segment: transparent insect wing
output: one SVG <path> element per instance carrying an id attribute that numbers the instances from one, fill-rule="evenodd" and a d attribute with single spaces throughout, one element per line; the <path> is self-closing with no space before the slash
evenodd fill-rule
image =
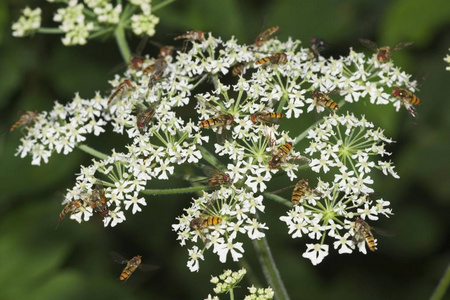
<path id="1" fill-rule="evenodd" d="M 369 49 L 375 52 L 377 51 L 379 47 L 378 47 L 377 43 L 374 42 L 370 40 L 361 38 L 359 40 L 360 43 Z"/>
<path id="2" fill-rule="evenodd" d="M 392 51 L 398 51 L 410 46 L 414 43 L 412 42 L 402 42 L 400 43 L 399 43 L 395 46 L 393 47 Z"/>
<path id="3" fill-rule="evenodd" d="M 120 254 L 116 252 L 111 251 L 110 254 L 112 258 L 116 263 L 121 264 L 126 264 L 128 263 L 128 259 L 125 258 Z"/>

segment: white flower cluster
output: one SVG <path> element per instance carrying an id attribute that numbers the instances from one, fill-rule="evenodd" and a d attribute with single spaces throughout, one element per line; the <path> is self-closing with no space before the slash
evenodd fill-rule
<path id="1" fill-rule="evenodd" d="M 448 54 L 444 59 L 444 61 L 448 63 L 449 64 L 446 68 L 447 71 L 450 71 L 450 54 Z M 450 52 L 450 47 L 449 50 Z"/>
<path id="2" fill-rule="evenodd" d="M 237 241 L 240 234 L 246 235 L 251 239 L 259 239 L 265 235 L 261 230 L 268 229 L 268 227 L 261 223 L 254 217 L 257 211 L 264 212 L 263 197 L 262 195 L 255 197 L 252 192 L 246 192 L 243 188 L 237 189 L 233 186 L 228 187 L 224 187 L 211 193 L 204 192 L 203 196 L 195 200 L 190 208 L 185 209 L 186 213 L 176 219 L 180 222 L 173 225 L 173 229 L 177 232 L 179 241 L 182 246 L 186 245 L 186 241 L 200 242 L 205 246 L 201 250 L 195 245 L 189 251 L 190 260 L 188 262 L 188 266 L 191 271 L 199 271 L 199 259 L 204 260 L 203 252 L 211 247 L 213 248 L 213 252 L 218 255 L 221 262 L 225 263 L 230 252 L 233 261 L 237 261 L 242 257 L 244 252 L 243 243 Z"/>
<path id="3" fill-rule="evenodd" d="M 16 154 L 23 158 L 29 155 L 32 157 L 32 165 L 40 165 L 42 160 L 46 164 L 53 152 L 62 153 L 66 155 L 70 153 L 76 145 L 86 140 L 86 135 L 90 134 L 99 135 L 105 131 L 104 126 L 111 120 L 111 116 L 107 113 L 101 113 L 106 107 L 106 101 L 97 93 L 93 99 L 82 99 L 77 93 L 71 103 L 63 105 L 56 101 L 51 112 L 39 113 L 35 121 L 35 126 L 27 128 L 25 136 L 21 138 L 22 145 L 18 147 Z"/>
<path id="4" fill-rule="evenodd" d="M 22 15 L 17 22 L 13 23 L 12 28 L 13 32 L 13 36 L 18 37 L 23 37 L 34 33 L 40 28 L 41 24 L 41 14 L 42 12 L 40 8 L 37 8 L 33 10 L 27 7 L 22 11 Z"/>
<path id="5" fill-rule="evenodd" d="M 372 193 L 375 191 L 367 185 L 374 183 L 369 174 L 373 168 L 382 170 L 385 175 L 390 174 L 395 178 L 400 177 L 395 173 L 393 163 L 380 160 L 374 162 L 374 156 L 378 155 L 382 157 L 390 155 L 385 148 L 385 143 L 393 143 L 391 139 L 385 137 L 381 128 L 374 130 L 374 125 L 366 120 L 363 115 L 360 120 L 351 114 L 339 115 L 335 114 L 324 118 L 324 122 L 313 129 L 309 130 L 307 138 L 311 140 L 309 147 L 305 149 L 305 153 L 309 154 L 313 158 L 310 164 L 311 169 L 318 173 L 322 172 L 326 173 L 331 170 L 335 175 L 334 181 L 341 190 L 347 193 Z"/>
<path id="6" fill-rule="evenodd" d="M 179 51 L 173 56 L 162 51 L 158 58 L 145 58 L 138 64 L 132 62 L 123 76 L 116 76 L 111 82 L 114 90 L 108 99 L 96 96 L 94 100 L 78 100 L 65 106 L 56 106 L 53 112 L 40 114 L 33 127 L 29 126 L 18 152 L 21 156 L 32 155 L 34 164 L 47 159 L 53 151 L 68 153 L 83 141 L 85 133 L 102 133 L 105 123 L 110 124 L 115 132 L 127 135 L 130 141 L 124 153 L 115 153 L 82 169 L 75 186 L 67 195 L 67 202 L 82 199 L 93 193 L 93 186 L 99 180 L 103 181 L 106 200 L 102 208 L 88 200 L 83 217 L 79 209 L 71 210 L 72 217 L 79 221 L 87 220 L 94 211 L 104 217 L 105 226 L 119 223 L 126 219 L 123 210 L 140 211 L 145 202 L 142 195 L 159 180 L 167 180 L 176 176 L 187 177 L 176 167 L 187 164 L 200 173 L 205 162 L 219 169 L 209 175 L 207 191 L 197 198 L 173 226 L 181 245 L 197 244 L 188 249 L 189 257 L 187 265 L 191 271 L 198 271 L 205 250 L 211 248 L 224 263 L 230 255 L 234 262 L 243 256 L 244 248 L 240 239 L 245 235 L 252 239 L 261 239 L 267 227 L 258 220 L 257 211 L 264 212 L 263 193 L 274 174 L 288 176 L 291 181 L 298 177 L 300 169 L 308 167 L 335 177 L 332 184 L 321 183 L 307 200 L 303 199 L 282 220 L 287 223 L 291 234 L 298 228 L 315 240 L 327 235 L 349 238 L 352 234 L 351 224 L 356 217 L 375 216 L 390 213 L 387 202 L 380 200 L 373 202 L 364 196 L 372 191 L 369 173 L 374 168 L 397 177 L 391 162 L 379 160 L 379 156 L 389 155 L 383 147 L 392 142 L 363 117 L 346 114 L 341 115 L 336 103 L 341 107 L 345 104 L 364 100 L 377 105 L 392 103 L 396 106 L 403 103 L 389 92 L 392 87 L 409 85 L 410 76 L 395 67 L 392 62 L 378 63 L 375 54 L 368 58 L 351 50 L 349 56 L 326 59 L 321 56 L 313 60 L 307 48 L 300 48 L 300 41 L 268 40 L 260 46 L 239 44 L 234 37 L 227 41 L 191 30 L 185 36 L 190 42 L 188 51 Z M 306 134 L 301 133 L 297 136 L 283 129 L 283 119 L 297 119 L 315 108 L 323 113 L 329 110 L 334 112 L 307 133 L 309 148 L 299 149 L 298 143 Z M 306 253 L 314 253 L 317 263 L 328 251 L 328 245 L 321 239 L 312 249 L 310 244 Z M 321 100 L 315 95 L 330 93 L 333 102 Z M 218 161 L 219 157 L 227 162 L 226 167 Z M 146 6 L 148 1 L 132 1 Z M 339 234 L 338 230 L 346 230 L 347 235 Z"/>
<path id="7" fill-rule="evenodd" d="M 281 221 L 285 222 L 289 230 L 289 234 L 294 238 L 299 238 L 306 236 L 318 242 L 311 244 L 307 244 L 307 250 L 303 253 L 303 257 L 308 258 L 315 265 L 321 262 L 329 253 L 330 243 L 337 250 L 339 254 L 352 253 L 356 245 L 362 253 L 366 253 L 365 244 L 365 240 L 355 241 L 356 232 L 355 219 L 358 217 L 362 219 L 368 219 L 372 221 L 378 220 L 380 214 L 388 217 L 393 213 L 388 207 L 391 203 L 382 199 L 372 200 L 367 194 L 348 192 L 342 191 L 338 184 L 329 184 L 319 180 L 318 185 L 313 192 L 300 199 L 299 203 L 289 210 L 286 216 L 279 217 Z M 332 238 L 333 242 L 325 242 L 326 235 Z"/>
<path id="8" fill-rule="evenodd" d="M 128 4 L 122 4 L 122 1 L 100 0 L 70 0 L 62 2 L 67 6 L 58 8 L 52 19 L 59 24 L 58 29 L 66 35 L 62 39 L 62 43 L 67 46 L 76 45 L 82 45 L 86 44 L 88 39 L 101 36 L 105 34 L 109 34 L 114 31 L 115 27 L 121 26 L 127 29 L 131 29 L 136 35 L 142 35 L 153 36 L 155 33 L 155 27 L 159 22 L 159 18 L 152 14 L 151 0 L 130 0 Z M 23 10 L 23 15 L 12 26 L 14 36 L 21 37 L 32 34 L 41 28 L 41 9 L 39 8 L 32 10 L 28 7 Z M 41 32 L 46 32 L 47 28 Z"/>

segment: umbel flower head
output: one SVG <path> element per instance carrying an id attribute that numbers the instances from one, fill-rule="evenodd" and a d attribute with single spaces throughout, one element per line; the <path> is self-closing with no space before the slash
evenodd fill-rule
<path id="1" fill-rule="evenodd" d="M 330 176 L 332 183 L 319 180 L 314 192 L 300 201 L 282 218 L 294 238 L 306 235 L 315 242 L 307 245 L 305 256 L 317 264 L 328 254 L 330 245 L 342 253 L 352 252 L 357 245 L 362 252 L 365 244 L 353 238 L 361 226 L 354 226 L 357 217 L 371 224 L 380 215 L 390 215 L 389 202 L 367 196 L 373 192 L 372 170 L 376 169 L 397 178 L 393 163 L 385 158 L 390 155 L 385 148 L 393 141 L 365 117 L 341 112 L 344 105 L 350 108 L 352 102 L 365 101 L 370 105 L 391 105 L 398 110 L 405 103 L 390 94 L 394 86 L 410 86 L 409 75 L 394 66 L 392 61 L 379 63 L 375 54 L 368 57 L 351 49 L 347 56 L 326 59 L 319 55 L 313 59 L 308 48 L 300 48 L 301 42 L 290 39 L 284 42 L 274 39 L 266 41 L 260 46 L 240 44 L 234 37 L 226 41 L 209 34 L 197 34 L 196 39 L 191 38 L 187 51 L 161 55 L 156 58 L 145 57 L 139 65 L 131 64 L 123 75 L 114 75 L 111 94 L 85 99 L 78 95 L 67 105 L 56 103 L 52 111 L 38 114 L 34 123 L 27 126 L 17 153 L 22 157 L 31 156 L 33 164 L 46 163 L 53 153 L 69 154 L 76 146 L 98 157 L 91 165 L 82 167 L 73 188 L 68 191 L 66 201 L 82 200 L 83 205 L 73 209 L 71 216 L 80 222 L 87 221 L 94 213 L 102 216 L 105 226 L 114 226 L 127 220 L 126 211 L 139 212 L 150 200 L 143 196 L 157 186 L 159 181 L 182 177 L 197 185 L 192 190 L 204 192 L 192 198 L 192 202 L 172 227 L 181 245 L 188 246 L 188 268 L 197 272 L 205 250 L 217 254 L 220 262 L 237 261 L 245 254 L 245 241 L 263 238 L 268 227 L 258 218 L 264 218 L 267 184 L 275 176 L 286 176 L 291 181 L 298 180 L 303 169 L 309 167 L 319 175 Z M 125 150 L 107 155 L 90 150 L 83 144 L 91 133 L 98 136 L 108 128 L 129 138 L 127 145 L 116 145 Z M 303 133 L 296 135 L 286 129 L 283 123 L 284 119 L 301 119 L 306 113 L 321 113 L 322 120 Z M 217 170 L 204 179 L 202 185 L 198 180 L 204 165 L 213 165 Z M 104 203 L 94 202 L 99 190 L 104 192 Z M 148 1 L 132 1 L 145 11 Z M 303 150 L 299 142 L 306 137 L 310 144 Z M 333 102 L 322 100 L 317 95 L 329 97 Z M 98 181 L 103 182 L 103 190 L 95 187 Z M 186 176 L 183 168 L 190 168 L 190 175 Z"/>
<path id="2" fill-rule="evenodd" d="M 155 34 L 155 27 L 159 22 L 159 18 L 152 14 L 151 0 L 139 1 L 132 0 L 128 1 L 114 1 L 116 4 L 108 0 L 70 0 L 66 1 L 55 1 L 66 5 L 57 9 L 53 16 L 53 21 L 59 23 L 58 27 L 59 31 L 55 28 L 42 28 L 42 32 L 50 32 L 64 33 L 65 35 L 62 39 L 62 43 L 67 46 L 86 44 L 89 39 L 109 34 L 114 31 L 116 27 L 131 28 L 134 34 L 152 36 Z M 37 8 L 33 10 L 27 7 L 23 10 L 22 15 L 12 26 L 14 36 L 21 37 L 33 34 L 41 29 L 41 9 Z M 56 2 L 52 0 L 47 0 L 50 2 Z"/>

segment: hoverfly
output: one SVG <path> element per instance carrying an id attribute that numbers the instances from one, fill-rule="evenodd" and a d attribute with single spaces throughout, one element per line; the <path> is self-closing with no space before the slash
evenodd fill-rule
<path id="1" fill-rule="evenodd" d="M 413 119 L 417 118 L 417 114 L 413 105 L 421 105 L 421 101 L 420 100 L 415 94 L 411 92 L 406 89 L 402 89 L 398 87 L 395 87 L 392 91 L 392 96 L 398 98 L 405 107 L 407 110 L 409 114 Z"/>
<path id="2" fill-rule="evenodd" d="M 107 104 L 109 105 L 116 97 L 120 95 L 121 96 L 128 91 L 133 88 L 133 84 L 131 80 L 127 79 L 126 79 L 121 83 L 119 84 L 113 93 L 109 98 Z"/>
<path id="3" fill-rule="evenodd" d="M 205 105 L 206 105 L 210 108 L 216 112 L 216 116 L 200 122 L 199 125 L 200 128 L 213 128 L 213 127 L 217 128 L 217 142 L 222 145 L 225 141 L 227 137 L 226 128 L 226 126 L 230 125 L 234 122 L 234 118 L 233 115 L 229 114 L 225 114 L 220 112 L 215 108 L 206 102 L 205 101 Z"/>
<path id="4" fill-rule="evenodd" d="M 18 121 L 17 121 L 10 127 L 9 131 L 11 132 L 13 131 L 19 126 L 27 127 L 28 126 L 37 119 L 37 111 L 26 111 L 22 113 Z"/>
<path id="5" fill-rule="evenodd" d="M 126 264 L 125 268 L 123 269 L 119 278 L 123 282 L 129 279 L 133 272 L 138 268 L 142 269 L 144 271 L 149 271 L 159 268 L 156 266 L 144 264 L 141 264 L 142 260 L 142 256 L 139 255 L 135 256 L 128 260 L 121 255 L 115 252 L 111 252 L 111 255 L 114 261 L 120 264 Z"/>
<path id="6" fill-rule="evenodd" d="M 164 75 L 164 73 L 168 66 L 168 64 L 165 57 L 160 57 L 155 60 L 153 64 L 150 65 L 143 70 L 143 74 L 147 74 L 151 72 L 151 74 L 149 82 L 149 87 L 152 88 L 155 83 Z"/>
<path id="7" fill-rule="evenodd" d="M 287 54 L 282 52 L 277 52 L 275 53 L 274 53 L 270 56 L 264 57 L 260 59 L 255 62 L 255 65 L 269 64 L 276 65 L 276 64 L 281 65 L 286 63 L 287 61 Z"/>
<path id="8" fill-rule="evenodd" d="M 309 183 L 307 179 L 302 179 L 298 181 L 293 190 L 292 195 L 291 201 L 293 205 L 296 205 L 301 199 L 304 196 L 312 193 L 313 191 L 314 190 L 309 187 Z"/>
<path id="9" fill-rule="evenodd" d="M 325 48 L 326 44 L 324 40 L 318 37 L 313 37 L 310 39 L 309 52 L 309 59 L 313 59 L 317 60 L 320 55 L 320 51 L 321 53 Z"/>
<path id="10" fill-rule="evenodd" d="M 188 30 L 186 33 L 175 37 L 174 40 L 177 40 L 184 39 L 183 45 L 182 52 L 185 52 L 187 50 L 188 42 L 191 41 L 191 42 L 196 41 L 203 41 L 205 37 L 204 33 L 202 31 L 198 30 Z"/>
<path id="11" fill-rule="evenodd" d="M 278 168 L 279 165 L 285 161 L 287 156 L 292 149 L 292 142 L 287 142 L 279 148 L 277 152 L 275 152 L 268 164 L 270 169 L 274 169 Z"/>
<path id="12" fill-rule="evenodd" d="M 208 177 L 208 187 L 213 188 L 220 186 L 224 184 L 230 183 L 231 179 L 229 175 L 229 174 L 220 171 L 210 166 L 205 166 L 203 167 L 203 171 Z"/>
<path id="13" fill-rule="evenodd" d="M 109 209 L 107 204 L 107 200 L 105 194 L 105 190 L 103 186 L 100 182 L 97 182 L 90 196 L 85 200 L 90 207 L 95 211 L 100 214 L 101 217 L 103 218 L 109 215 Z"/>
<path id="14" fill-rule="evenodd" d="M 70 214 L 74 214 L 82 205 L 82 202 L 79 200 L 74 200 L 67 203 L 59 215 L 58 220 L 58 222 L 56 228 L 57 229 L 67 214 L 72 213 Z"/>
<path id="15" fill-rule="evenodd" d="M 334 111 L 335 109 L 336 111 L 339 107 L 337 103 L 329 97 L 329 95 L 325 93 L 315 90 L 314 92 L 313 90 L 312 96 L 314 103 L 317 108 L 320 106 L 324 107 L 329 108 Z"/>
<path id="16" fill-rule="evenodd" d="M 233 66 L 232 73 L 233 76 L 237 76 L 243 74 L 245 68 L 248 64 L 248 62 L 238 62 Z"/>
<path id="17" fill-rule="evenodd" d="M 155 114 L 155 110 L 153 107 L 149 107 L 144 110 L 140 109 L 139 108 L 136 117 L 136 122 L 138 129 L 141 134 L 144 134 L 147 126 L 151 121 L 153 118 Z"/>
<path id="18" fill-rule="evenodd" d="M 274 26 L 260 33 L 256 38 L 254 44 L 256 46 L 260 46 L 271 38 L 272 35 L 279 30 L 279 26 Z"/>
<path id="19" fill-rule="evenodd" d="M 370 226 L 367 222 L 362 219 L 358 217 L 355 221 L 354 228 L 355 234 L 352 239 L 355 245 L 361 242 L 365 241 L 370 250 L 373 251 L 377 250 L 376 245 L 376 243 L 373 235 L 372 232 L 373 231 L 380 235 L 387 236 L 393 236 L 393 234 L 382 229 L 376 228 L 372 226 Z"/>
<path id="20" fill-rule="evenodd" d="M 279 123 L 279 119 L 283 118 L 285 116 L 283 114 L 274 112 L 256 112 L 250 116 L 250 120 L 254 123 L 260 123 L 258 122 L 268 123 L 277 124 Z"/>
<path id="21" fill-rule="evenodd" d="M 370 40 L 360 38 L 359 40 L 361 44 L 368 48 L 376 53 L 377 60 L 381 63 L 389 61 L 393 52 L 398 51 L 412 45 L 414 43 L 410 42 L 403 42 L 398 44 L 392 48 L 388 46 L 379 47 L 376 43 Z"/>

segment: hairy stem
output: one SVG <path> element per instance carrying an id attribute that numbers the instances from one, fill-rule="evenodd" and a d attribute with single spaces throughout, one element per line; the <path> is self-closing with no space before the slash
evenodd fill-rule
<path id="1" fill-rule="evenodd" d="M 163 189 L 149 189 L 140 191 L 140 193 L 147 195 L 159 195 L 180 194 L 193 193 L 207 189 L 209 187 L 205 186 L 201 185 L 202 186 L 196 186 L 183 188 Z"/>
<path id="2" fill-rule="evenodd" d="M 262 266 L 264 275 L 269 285 L 273 290 L 275 295 L 275 299 L 280 300 L 285 300 L 290 299 L 280 275 L 274 260 L 271 253 L 270 248 L 265 237 L 258 240 L 253 240 L 253 244 L 257 253 L 258 258 Z"/>
<path id="3" fill-rule="evenodd" d="M 109 156 L 92 148 L 84 144 L 78 144 L 77 147 L 81 150 L 97 158 L 101 159 L 105 159 Z"/>
<path id="4" fill-rule="evenodd" d="M 450 264 L 449 264 L 446 269 L 444 274 L 441 279 L 438 285 L 434 291 L 432 296 L 431 296 L 430 300 L 438 300 L 443 299 L 443 297 L 450 283 Z"/>

